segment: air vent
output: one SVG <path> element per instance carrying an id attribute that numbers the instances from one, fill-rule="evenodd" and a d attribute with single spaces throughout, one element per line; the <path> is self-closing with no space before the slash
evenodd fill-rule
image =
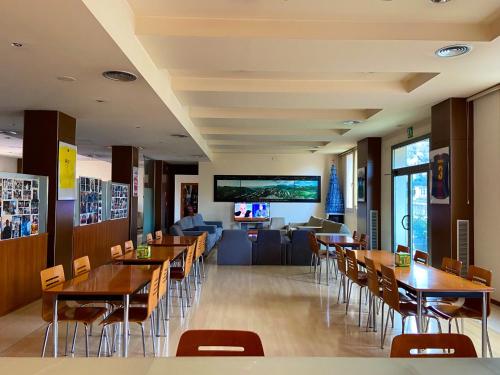
<path id="1" fill-rule="evenodd" d="M 461 273 L 464 277 L 466 275 L 469 265 L 469 220 L 457 220 L 457 259 L 461 261 L 463 265 Z"/>
<path id="2" fill-rule="evenodd" d="M 106 71 L 101 74 L 106 78 L 114 81 L 127 82 L 131 82 L 136 80 L 137 76 L 129 72 L 123 71 Z"/>
<path id="3" fill-rule="evenodd" d="M 458 45 L 452 45 L 443 47 L 437 50 L 435 53 L 438 57 L 441 57 L 446 58 L 459 56 L 467 53 L 471 51 L 472 48 L 470 46 L 466 45 L 456 44 Z"/>
<path id="4" fill-rule="evenodd" d="M 178 138 L 188 138 L 188 136 L 184 134 L 180 134 L 181 133 L 177 134 L 171 134 L 171 137 Z"/>
<path id="5" fill-rule="evenodd" d="M 369 233 L 370 233 L 369 237 L 370 249 L 378 249 L 379 247 L 378 241 L 379 223 L 378 214 L 378 210 L 370 210 L 369 215 Z"/>

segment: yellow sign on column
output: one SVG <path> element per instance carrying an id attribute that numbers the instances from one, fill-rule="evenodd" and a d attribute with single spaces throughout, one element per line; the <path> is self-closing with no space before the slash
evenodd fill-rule
<path id="1" fill-rule="evenodd" d="M 59 168 L 58 191 L 58 199 L 62 200 L 67 199 L 76 199 L 76 167 L 77 151 L 76 146 L 62 142 L 59 142 Z"/>

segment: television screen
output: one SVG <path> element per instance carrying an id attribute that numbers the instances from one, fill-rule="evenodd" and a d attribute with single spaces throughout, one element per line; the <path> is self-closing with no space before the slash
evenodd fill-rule
<path id="1" fill-rule="evenodd" d="M 235 221 L 265 221 L 269 220 L 270 216 L 269 203 L 265 202 L 249 203 L 243 202 L 235 203 L 234 208 L 234 217 Z"/>

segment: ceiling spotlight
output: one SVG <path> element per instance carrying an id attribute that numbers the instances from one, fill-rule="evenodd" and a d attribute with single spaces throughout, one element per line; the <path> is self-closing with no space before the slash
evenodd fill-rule
<path id="1" fill-rule="evenodd" d="M 361 123 L 361 121 L 357 120 L 346 120 L 342 122 L 344 123 L 342 124 L 349 126 L 351 126 L 356 125 Z"/>
<path id="2" fill-rule="evenodd" d="M 456 45 L 451 45 L 440 48 L 434 52 L 439 57 L 445 58 L 454 57 L 466 54 L 470 52 L 472 48 L 471 46 L 463 44 L 454 44 Z"/>
<path id="3" fill-rule="evenodd" d="M 57 76 L 59 77 L 55 77 L 59 80 L 65 82 L 72 82 L 76 81 L 76 78 L 75 78 L 71 76 Z"/>
<path id="4" fill-rule="evenodd" d="M 103 99 L 96 99 L 95 101 L 98 103 L 104 103 L 107 102 Z"/>
<path id="5" fill-rule="evenodd" d="M 136 80 L 137 76 L 132 73 L 124 71 L 117 71 L 111 70 L 113 71 L 106 71 L 101 74 L 106 78 L 110 80 L 122 82 L 131 82 Z"/>
<path id="6" fill-rule="evenodd" d="M 443 3 L 446 3 L 450 1 L 451 0 L 429 0 L 433 3 L 439 4 Z"/>
<path id="7" fill-rule="evenodd" d="M 184 134 L 171 134 L 171 137 L 180 138 L 188 138 L 188 136 Z"/>
<path id="8" fill-rule="evenodd" d="M 13 47 L 19 48 L 23 47 L 23 43 L 19 42 L 12 42 L 11 45 Z"/>
<path id="9" fill-rule="evenodd" d="M 7 133 L 12 135 L 16 135 L 19 133 L 16 131 L 10 130 L 8 131 L 7 132 Z"/>

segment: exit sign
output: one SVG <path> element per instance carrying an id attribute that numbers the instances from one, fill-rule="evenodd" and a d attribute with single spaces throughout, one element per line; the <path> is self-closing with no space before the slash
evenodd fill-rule
<path id="1" fill-rule="evenodd" d="M 407 130 L 407 137 L 409 138 L 413 138 L 413 127 L 408 127 Z"/>

